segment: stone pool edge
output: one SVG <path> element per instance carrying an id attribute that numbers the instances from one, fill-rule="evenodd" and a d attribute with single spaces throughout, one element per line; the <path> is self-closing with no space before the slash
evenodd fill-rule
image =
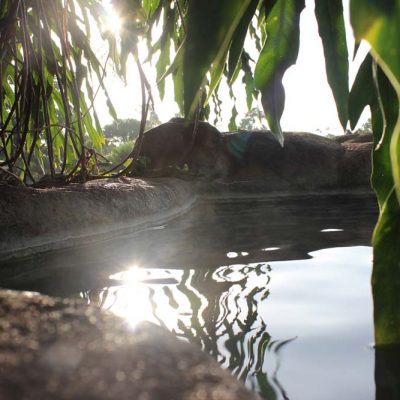
<path id="1" fill-rule="evenodd" d="M 192 183 L 174 178 L 156 178 L 148 179 L 118 178 L 89 181 L 84 184 L 79 184 L 58 188 L 39 189 L 23 187 L 1 186 L 0 191 L 0 259 L 4 261 L 16 258 L 28 257 L 39 253 L 67 248 L 110 239 L 128 232 L 136 231 L 165 222 L 191 209 L 197 198 L 196 191 Z"/>
<path id="2" fill-rule="evenodd" d="M 196 399 L 233 400 L 258 400 L 258 396 L 247 389 L 227 371 L 223 370 L 214 359 L 196 346 L 177 339 L 165 329 L 148 322 L 132 326 L 110 312 L 87 304 L 79 299 L 60 299 L 27 292 L 0 290 L 0 347 L 2 351 L 0 359 L 0 398 L 5 399 L 47 400 L 94 399 L 98 400 L 163 399 L 190 400 Z"/>
<path id="3" fill-rule="evenodd" d="M 273 198 L 310 195 L 327 196 L 349 194 L 373 194 L 372 187 L 365 185 L 350 189 L 336 188 L 313 190 L 277 190 L 266 182 L 255 180 L 226 182 L 222 181 L 190 181 L 172 177 L 156 178 L 128 178 L 124 177 L 93 180 L 82 184 L 72 184 L 64 187 L 41 189 L 0 185 L 0 262 L 23 258 L 44 252 L 65 249 L 111 239 L 129 233 L 136 232 L 156 225 L 160 225 L 190 210 L 198 198 L 216 199 L 225 198 L 235 199 L 264 197 Z"/>

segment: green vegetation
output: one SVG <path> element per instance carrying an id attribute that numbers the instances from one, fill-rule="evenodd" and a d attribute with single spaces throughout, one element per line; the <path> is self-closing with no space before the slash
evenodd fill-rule
<path id="1" fill-rule="evenodd" d="M 122 143 L 122 142 L 135 140 L 139 136 L 141 121 L 134 119 L 118 119 L 109 124 L 103 127 L 103 132 L 105 137 L 105 141 L 106 145 L 111 146 Z M 146 121 L 145 129 L 147 130 L 159 125 L 160 121 L 158 117 L 154 111 L 152 111 Z"/>
<path id="2" fill-rule="evenodd" d="M 361 125 L 355 132 L 355 133 L 363 135 L 364 134 L 372 134 L 373 130 L 372 129 L 372 125 L 371 118 L 369 118 L 366 122 Z"/>
<path id="3" fill-rule="evenodd" d="M 258 108 L 254 107 L 248 111 L 240 121 L 237 127 L 241 130 L 249 130 L 247 131 L 256 130 L 266 130 L 268 129 L 264 124 L 262 121 L 263 112 Z"/>
<path id="4" fill-rule="evenodd" d="M 97 1 L 68 2 L 68 7 L 61 1 L 44 2 L 39 0 L 29 2 L 17 0 L 5 0 L 0 3 L 0 106 L 1 110 L 0 121 L 1 133 L 0 166 L 16 174 L 27 184 L 36 181 L 32 169 L 33 159 L 40 165 L 44 173 L 49 174 L 53 177 L 57 174 L 71 175 L 77 172 L 84 178 L 88 173 L 91 160 L 104 142 L 96 110 L 92 107 L 95 95 L 93 80 L 98 80 L 107 96 L 103 81 L 105 70 L 90 45 L 90 21 L 94 19 L 99 28 L 104 25 L 105 14 Z M 109 101 L 111 113 L 115 116 L 115 111 Z M 44 153 L 43 143 L 46 147 Z"/>
<path id="5" fill-rule="evenodd" d="M 134 147 L 135 142 L 140 133 L 141 121 L 134 119 L 117 119 L 110 124 L 103 127 L 103 131 L 105 139 L 105 144 L 103 145 L 102 152 L 105 159 L 109 162 L 108 166 L 112 168 L 117 168 L 122 163 L 129 159 Z M 146 121 L 145 130 L 147 130 L 159 125 L 160 121 L 153 110 Z"/>
<path id="6" fill-rule="evenodd" d="M 117 119 L 103 82 L 109 63 L 124 80 L 128 57 L 132 55 L 139 71 L 141 82 L 142 115 L 139 131 L 139 141 L 145 128 L 146 117 L 152 102 L 150 87 L 141 66 L 138 44 L 141 39 L 147 40 L 150 59 L 155 59 L 160 96 L 164 95 L 164 79 L 171 75 L 174 85 L 175 99 L 183 114 L 190 119 L 196 116 L 206 117 L 211 106 L 219 114 L 221 105 L 218 94 L 223 80 L 230 88 L 240 76 L 246 89 L 248 108 L 260 96 L 268 124 L 281 145 L 284 140 L 279 121 L 284 110 L 285 96 L 282 79 L 287 69 L 296 62 L 299 46 L 299 19 L 305 0 L 203 0 L 200 5 L 193 0 L 112 0 L 113 5 L 121 17 L 122 29 L 118 38 L 106 30 L 106 12 L 99 0 L 31 0 L 3 0 L 0 4 L 0 165 L 4 173 L 17 174 L 24 183 L 33 183 L 36 179 L 32 166 L 39 165 L 42 171 L 54 178 L 57 174 L 88 179 L 105 140 L 93 102 L 98 90 L 105 92 L 111 116 Z M 317 0 L 315 13 L 324 50 L 327 75 L 337 106 L 338 114 L 344 130 L 349 122 L 353 130 L 363 110 L 367 105 L 371 110 L 374 142 L 372 183 L 378 198 L 381 214 L 373 237 L 374 257 L 373 287 L 375 307 L 376 344 L 400 343 L 400 208 L 400 130 L 399 107 L 400 85 L 400 55 L 398 48 L 400 33 L 400 0 L 350 0 L 351 22 L 358 48 L 359 40 L 366 40 L 372 48 L 360 68 L 352 88 L 348 87 L 348 54 L 342 0 Z M 91 45 L 91 26 L 94 21 L 109 49 L 104 62 L 98 58 Z M 254 61 L 247 43 L 258 51 L 258 60 Z M 136 162 L 137 156 L 132 153 L 130 163 Z"/>
<path id="7" fill-rule="evenodd" d="M 112 167 L 117 167 L 119 164 L 124 163 L 131 153 L 133 148 L 134 148 L 135 141 L 134 140 L 130 140 L 130 141 L 123 142 L 113 147 L 109 153 L 105 156 L 110 163 Z"/>

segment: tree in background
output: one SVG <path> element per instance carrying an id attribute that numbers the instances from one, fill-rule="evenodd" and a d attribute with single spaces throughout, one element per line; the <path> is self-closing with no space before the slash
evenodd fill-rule
<path id="1" fill-rule="evenodd" d="M 297 61 L 300 36 L 299 18 L 305 5 L 305 0 L 203 0 L 200 7 L 196 0 L 111 0 L 121 19 L 122 27 L 118 38 L 106 30 L 106 12 L 99 0 L 54 0 L 47 2 L 40 0 L 3 0 L 0 4 L 0 165 L 27 183 L 35 180 L 30 170 L 33 158 L 44 160 L 42 153 L 44 143 L 47 154 L 45 168 L 53 179 L 57 174 L 88 179 L 93 158 L 104 143 L 104 136 L 93 104 L 98 90 L 104 90 L 111 115 L 117 119 L 103 80 L 110 62 L 123 80 L 126 76 L 127 60 L 132 55 L 140 76 L 141 90 L 133 94 L 142 98 L 142 115 L 138 141 L 142 138 L 146 119 L 152 100 L 149 83 L 143 71 L 138 46 L 139 40 L 148 40 L 148 60 L 156 60 L 155 64 L 160 98 L 164 96 L 166 76 L 172 77 L 176 102 L 185 117 L 207 116 L 211 106 L 219 114 L 223 105 L 218 96 L 222 81 L 227 84 L 234 99 L 233 85 L 240 76 L 244 86 L 249 110 L 255 99 L 260 99 L 271 132 L 282 146 L 284 142 L 280 121 L 285 105 L 285 93 L 282 80 L 287 69 Z M 359 69 L 353 86 L 349 89 L 348 58 L 342 0 L 315 0 L 315 15 L 324 51 L 327 76 L 336 104 L 339 118 L 344 130 L 348 124 L 354 129 L 365 106 L 370 108 L 374 142 L 372 182 L 380 206 L 380 216 L 373 236 L 374 264 L 372 283 L 374 298 L 375 340 L 378 345 L 400 343 L 400 156 L 400 129 L 399 108 L 400 86 L 400 53 L 398 49 L 400 34 L 400 0 L 350 0 L 350 15 L 353 32 L 356 40 L 355 54 L 362 39 L 368 42 L 371 49 Z M 110 50 L 103 64 L 91 47 L 91 24 L 94 20 Z M 129 172 L 138 155 L 133 153 L 129 165 L 119 170 L 120 174 Z M 237 111 L 235 105 L 232 110 L 233 124 Z M 250 56 L 254 47 L 258 54 Z"/>
<path id="2" fill-rule="evenodd" d="M 103 156 L 109 161 L 111 167 L 115 167 L 127 159 L 133 150 L 135 142 L 140 133 L 141 121 L 134 119 L 118 119 L 109 124 L 104 126 L 103 131 L 105 139 L 105 143 L 102 149 Z M 160 124 L 160 120 L 155 112 L 151 110 L 149 117 L 146 121 L 145 130 L 148 130 Z"/>
<path id="3" fill-rule="evenodd" d="M 360 134 L 371 134 L 373 131 L 372 122 L 370 117 L 366 122 L 361 125 L 361 127 L 356 130 L 355 133 Z"/>
<path id="4" fill-rule="evenodd" d="M 141 121 L 134 119 L 128 118 L 130 119 L 118 119 L 114 121 L 110 124 L 103 126 L 103 132 L 105 137 L 105 141 L 107 146 L 114 146 L 126 141 L 134 141 L 138 136 L 140 131 L 140 127 Z M 148 120 L 147 118 L 145 129 L 147 130 L 152 128 L 160 124 L 160 121 L 157 115 L 154 111 L 151 111 Z"/>
<path id="5" fill-rule="evenodd" d="M 238 128 L 241 130 L 251 131 L 254 130 L 266 130 L 268 129 L 266 125 L 262 122 L 264 116 L 262 112 L 259 108 L 254 108 L 254 107 L 247 111 L 243 118 L 239 121 Z"/>
<path id="6" fill-rule="evenodd" d="M 140 128 L 140 121 L 136 119 L 118 119 L 107 125 L 103 126 L 103 134 L 104 132 L 106 146 L 114 147 L 119 144 L 126 141 L 131 141 L 137 138 Z"/>

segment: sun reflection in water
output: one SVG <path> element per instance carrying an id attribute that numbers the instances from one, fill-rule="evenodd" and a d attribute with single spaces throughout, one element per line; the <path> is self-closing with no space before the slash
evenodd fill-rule
<path id="1" fill-rule="evenodd" d="M 135 265 L 124 271 L 111 275 L 109 279 L 120 281 L 122 285 L 114 288 L 112 293 L 104 303 L 104 308 L 109 308 L 116 314 L 124 318 L 130 325 L 134 326 L 143 321 L 149 321 L 166 327 L 171 330 L 176 329 L 178 319 L 185 315 L 190 315 L 190 305 L 187 299 L 182 295 L 172 301 L 168 297 L 168 293 L 171 291 L 170 286 L 176 287 L 182 277 L 183 271 L 145 268 L 141 268 Z"/>

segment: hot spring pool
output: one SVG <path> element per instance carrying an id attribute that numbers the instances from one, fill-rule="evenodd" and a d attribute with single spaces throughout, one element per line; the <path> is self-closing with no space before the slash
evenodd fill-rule
<path id="1" fill-rule="evenodd" d="M 42 255 L 29 259 L 2 265 L 2 287 L 33 290 L 52 295 L 84 298 L 88 302 L 113 311 L 133 325 L 145 319 L 165 327 L 181 339 L 194 342 L 217 359 L 219 363 L 245 382 L 247 386 L 267 399 L 348 400 L 375 399 L 372 301 L 370 283 L 372 252 L 370 241 L 378 210 L 373 197 L 368 195 L 337 195 L 333 196 L 312 196 L 266 199 L 261 197 L 226 199 L 203 199 L 188 213 L 166 224 L 123 236 L 100 244 Z"/>

